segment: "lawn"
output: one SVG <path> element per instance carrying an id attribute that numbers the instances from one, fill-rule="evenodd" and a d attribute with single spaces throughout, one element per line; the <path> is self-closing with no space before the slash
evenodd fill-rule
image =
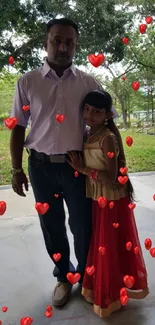
<path id="1" fill-rule="evenodd" d="M 142 134 L 136 133 L 136 131 L 129 130 L 125 132 L 121 130 L 121 133 L 125 149 L 127 164 L 128 169 L 129 167 L 129 172 L 155 171 L 155 136 L 146 135 Z M 11 162 L 9 150 L 9 145 L 10 131 L 6 130 L 4 131 L 0 131 L 0 185 L 10 184 L 11 180 L 10 170 L 11 168 Z M 125 142 L 125 138 L 128 136 L 132 136 L 134 142 L 132 146 L 128 147 Z M 27 153 L 24 149 L 23 166 L 27 174 Z"/>

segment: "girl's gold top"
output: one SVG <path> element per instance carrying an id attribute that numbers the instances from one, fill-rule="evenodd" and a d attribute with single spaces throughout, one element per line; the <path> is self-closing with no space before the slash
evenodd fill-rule
<path id="1" fill-rule="evenodd" d="M 108 136 L 114 137 L 115 141 L 115 150 L 114 154 L 118 157 L 119 153 L 119 149 L 116 137 L 110 130 L 104 127 L 103 127 L 93 135 L 89 137 L 86 137 L 85 141 L 84 142 L 84 159 L 86 167 L 103 171 L 107 171 L 107 168 L 105 156 L 101 148 L 101 143 L 104 143 L 105 138 Z M 97 200 L 101 196 L 106 198 L 109 200 L 119 200 L 119 199 L 127 196 L 127 188 L 126 184 L 122 186 L 122 185 L 117 182 L 115 184 L 111 182 L 95 180 L 88 176 L 87 175 L 86 184 L 86 196 L 93 199 L 93 200 Z"/>

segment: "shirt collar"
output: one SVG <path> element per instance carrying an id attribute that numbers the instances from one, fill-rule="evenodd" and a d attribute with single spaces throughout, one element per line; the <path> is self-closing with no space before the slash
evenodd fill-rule
<path id="1" fill-rule="evenodd" d="M 47 59 L 46 59 L 42 67 L 42 73 L 44 78 L 49 72 L 52 72 L 53 74 L 54 71 L 49 65 L 47 61 Z M 64 70 L 67 71 L 71 70 L 74 75 L 76 76 L 77 74 L 76 68 L 73 62 L 72 64 L 68 69 Z"/>

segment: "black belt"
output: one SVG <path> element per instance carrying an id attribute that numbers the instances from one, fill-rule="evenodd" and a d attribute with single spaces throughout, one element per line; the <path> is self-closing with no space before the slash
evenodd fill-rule
<path id="1" fill-rule="evenodd" d="M 69 159 L 69 155 L 68 154 L 64 154 L 48 155 L 44 153 L 38 152 L 33 149 L 27 149 L 27 151 L 32 158 L 34 157 L 34 158 L 42 161 L 43 162 L 60 163 L 65 163 L 66 159 Z"/>

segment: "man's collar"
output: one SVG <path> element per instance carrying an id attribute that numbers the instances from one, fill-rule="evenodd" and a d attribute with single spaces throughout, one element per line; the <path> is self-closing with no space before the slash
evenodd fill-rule
<path id="1" fill-rule="evenodd" d="M 51 72 L 55 72 L 54 71 L 49 65 L 47 61 L 47 60 L 46 58 L 43 67 L 42 65 L 42 69 L 43 77 L 45 77 L 51 70 Z M 76 76 L 77 74 L 75 65 L 72 63 L 72 64 L 68 69 L 64 70 L 67 71 L 71 70 L 74 75 Z"/>

